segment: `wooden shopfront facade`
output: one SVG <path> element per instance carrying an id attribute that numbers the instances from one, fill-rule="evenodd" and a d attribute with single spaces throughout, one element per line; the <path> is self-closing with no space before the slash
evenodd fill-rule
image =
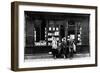
<path id="1" fill-rule="evenodd" d="M 81 14 L 67 13 L 63 13 L 47 12 L 38 12 L 26 11 L 24 12 L 25 16 L 25 54 L 29 54 L 42 53 L 48 53 L 51 49 L 52 36 L 56 37 L 57 41 L 61 41 L 62 39 L 62 38 L 66 37 L 67 40 L 69 36 L 72 35 L 75 41 L 75 43 L 77 47 L 77 53 L 84 53 L 88 52 L 89 54 L 89 16 L 91 15 L 87 14 Z"/>

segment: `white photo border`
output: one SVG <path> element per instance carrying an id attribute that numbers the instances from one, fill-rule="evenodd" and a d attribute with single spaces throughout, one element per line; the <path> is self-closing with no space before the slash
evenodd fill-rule
<path id="1" fill-rule="evenodd" d="M 64 65 L 68 66 L 67 65 L 69 66 L 74 65 L 78 65 L 95 64 L 95 53 L 96 55 L 95 51 L 96 51 L 95 49 L 96 45 L 95 40 L 96 36 L 95 38 L 96 30 L 95 32 L 96 27 L 95 29 L 96 25 L 95 27 L 96 20 L 95 22 L 95 16 L 96 14 L 95 9 L 89 9 L 81 8 L 61 7 L 43 6 L 31 5 L 33 6 L 29 5 L 19 5 L 18 8 L 19 8 L 18 15 L 19 13 L 18 19 L 19 23 L 18 21 L 19 26 L 19 30 L 17 31 L 19 31 L 18 38 L 19 36 L 18 42 L 19 40 L 18 45 L 19 45 L 18 48 L 18 53 L 19 51 L 18 58 L 19 58 L 18 61 L 19 65 L 18 63 L 19 68 L 28 68 L 43 67 L 58 66 L 66 66 Z M 37 60 L 30 62 L 25 62 L 24 59 L 24 44 L 25 46 L 24 40 L 25 42 L 24 33 L 24 26 L 25 28 L 24 23 L 24 11 L 34 11 L 49 12 L 56 12 L 60 13 L 58 12 L 65 13 L 79 13 L 86 14 L 90 14 L 90 21 L 89 25 L 90 29 L 89 31 L 90 31 L 89 37 L 90 36 L 89 38 L 90 42 L 89 40 L 90 46 L 90 55 L 92 56 L 86 59 L 78 60 L 80 59 L 76 60 L 67 60 L 69 61 L 61 60 L 54 60 L 56 61 L 52 60 L 45 60 L 45 61 L 43 60 L 39 61 L 41 60 Z"/>

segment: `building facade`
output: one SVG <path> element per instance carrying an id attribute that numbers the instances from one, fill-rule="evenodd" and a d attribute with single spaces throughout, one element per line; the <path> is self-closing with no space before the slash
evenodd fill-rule
<path id="1" fill-rule="evenodd" d="M 89 16 L 91 15 L 87 14 L 80 14 L 68 13 L 64 13 L 48 12 L 38 12 L 26 11 L 24 12 L 25 18 L 25 33 L 24 31 L 25 37 L 25 54 L 30 54 L 43 53 L 47 53 L 51 50 L 52 46 L 51 48 L 52 37 L 55 37 L 56 38 L 58 42 L 62 41 L 62 38 L 66 37 L 66 41 L 68 40 L 69 36 L 73 36 L 72 37 L 75 41 L 76 49 L 77 53 L 89 53 L 89 25 Z"/>

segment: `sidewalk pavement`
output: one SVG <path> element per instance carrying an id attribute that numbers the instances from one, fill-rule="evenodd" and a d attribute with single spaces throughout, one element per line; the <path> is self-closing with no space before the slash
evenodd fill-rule
<path id="1" fill-rule="evenodd" d="M 40 54 L 28 55 L 25 56 L 25 60 L 32 59 L 53 59 L 53 58 L 52 54 L 44 53 Z M 73 60 L 75 58 L 80 58 L 89 57 L 89 54 L 87 53 L 83 54 L 74 54 Z M 63 59 L 62 57 L 61 59 Z"/>

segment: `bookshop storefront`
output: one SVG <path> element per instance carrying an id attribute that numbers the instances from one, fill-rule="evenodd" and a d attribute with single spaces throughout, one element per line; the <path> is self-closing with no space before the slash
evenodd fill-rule
<path id="1" fill-rule="evenodd" d="M 74 40 L 75 40 L 75 44 L 77 48 L 76 49 L 77 53 L 80 53 L 89 52 L 89 15 L 87 14 L 79 14 L 63 13 L 55 13 L 43 12 L 39 12 L 25 11 L 25 39 L 25 54 L 29 54 L 42 53 L 47 53 L 51 50 L 52 42 L 52 37 L 55 37 L 58 42 L 63 40 L 61 39 L 65 37 L 66 37 L 66 41 L 67 41 L 70 35 L 71 35 Z"/>

